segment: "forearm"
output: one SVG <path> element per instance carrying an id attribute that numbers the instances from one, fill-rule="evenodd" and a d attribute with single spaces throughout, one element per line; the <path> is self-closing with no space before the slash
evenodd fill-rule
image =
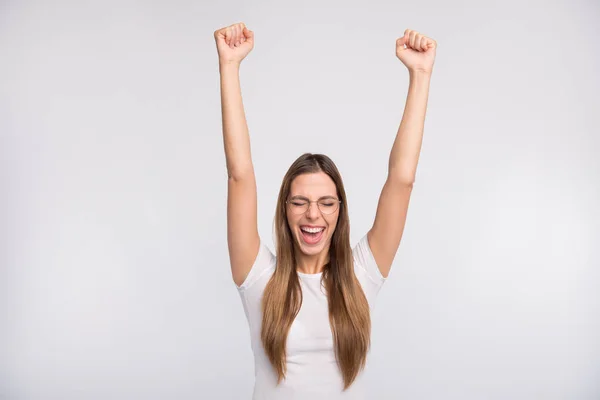
<path id="1" fill-rule="evenodd" d="M 242 100 L 239 72 L 240 64 L 220 64 L 221 112 L 222 110 L 222 124 L 224 145 L 228 174 L 229 178 L 238 179 L 253 174 L 253 168 L 251 154 L 249 133 Z"/>
<path id="2" fill-rule="evenodd" d="M 421 149 L 428 98 L 431 74 L 422 72 L 410 72 L 410 82 L 403 116 L 390 155 L 388 170 L 388 178 L 397 179 L 412 185 L 415 179 L 417 166 Z"/>

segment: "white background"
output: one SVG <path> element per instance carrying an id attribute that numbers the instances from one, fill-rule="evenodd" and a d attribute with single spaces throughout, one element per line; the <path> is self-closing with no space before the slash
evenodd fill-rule
<path id="1" fill-rule="evenodd" d="M 408 84 L 408 71 L 395 55 L 395 41 L 409 27 L 438 41 L 421 157 L 403 240 L 373 316 L 373 344 L 367 373 L 372 399 L 483 400 L 594 400 L 600 398 L 600 183 L 599 138 L 600 4 L 595 1 L 431 1 L 427 2 L 355 1 L 194 1 L 4 1 L 0 6 L 0 398 L 13 400 L 188 399 L 250 399 L 253 382 L 253 360 L 244 312 L 231 277 L 226 240 L 226 172 L 221 127 L 218 61 L 213 31 L 239 21 L 255 31 L 256 47 L 242 64 L 241 79 L 258 187 L 259 233 L 272 247 L 272 225 L 279 185 L 290 163 L 303 152 L 327 153 L 339 166 L 349 198 L 352 245 L 370 228 L 387 170 L 387 160 L 403 112 Z"/>

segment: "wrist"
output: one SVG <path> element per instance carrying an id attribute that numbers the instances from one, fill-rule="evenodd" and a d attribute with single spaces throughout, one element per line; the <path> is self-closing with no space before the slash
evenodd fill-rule
<path id="1" fill-rule="evenodd" d="M 427 78 L 431 77 L 432 71 L 429 71 L 421 69 L 409 69 L 409 75 L 412 77 Z"/>
<path id="2" fill-rule="evenodd" d="M 238 70 L 240 67 L 241 63 L 240 61 L 224 60 L 219 60 L 219 69 L 222 70 Z"/>

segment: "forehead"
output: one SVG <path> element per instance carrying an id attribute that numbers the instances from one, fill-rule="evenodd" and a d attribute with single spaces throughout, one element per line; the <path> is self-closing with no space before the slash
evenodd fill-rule
<path id="1" fill-rule="evenodd" d="M 323 172 L 319 172 L 313 173 L 299 175 L 292 181 L 290 191 L 290 196 L 303 196 L 311 198 L 317 198 L 325 196 L 336 196 L 337 192 L 335 184 L 333 180 L 328 175 Z"/>

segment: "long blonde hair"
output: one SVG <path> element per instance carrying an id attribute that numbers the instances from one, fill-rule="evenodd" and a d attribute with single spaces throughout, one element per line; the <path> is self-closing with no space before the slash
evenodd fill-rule
<path id="1" fill-rule="evenodd" d="M 278 375 L 278 385 L 286 374 L 286 341 L 291 326 L 300 309 L 302 302 L 302 293 L 296 268 L 295 253 L 292 234 L 286 218 L 286 201 L 289 195 L 292 181 L 299 175 L 308 173 L 325 172 L 336 184 L 338 198 L 341 200 L 337 225 L 333 234 L 329 251 L 329 263 L 324 266 L 322 278 L 328 297 L 329 319 L 333 337 L 335 356 L 344 381 L 344 390 L 349 387 L 366 364 L 366 358 L 370 343 L 371 325 L 369 307 L 366 297 L 354 273 L 352 251 L 350 244 L 348 209 L 345 192 L 340 173 L 331 159 L 325 155 L 305 153 L 292 164 L 284 177 L 279 194 L 275 219 L 275 229 L 277 256 L 277 265 L 274 273 L 265 288 L 262 303 L 263 314 L 261 332 L 261 338 L 266 354 Z"/>

